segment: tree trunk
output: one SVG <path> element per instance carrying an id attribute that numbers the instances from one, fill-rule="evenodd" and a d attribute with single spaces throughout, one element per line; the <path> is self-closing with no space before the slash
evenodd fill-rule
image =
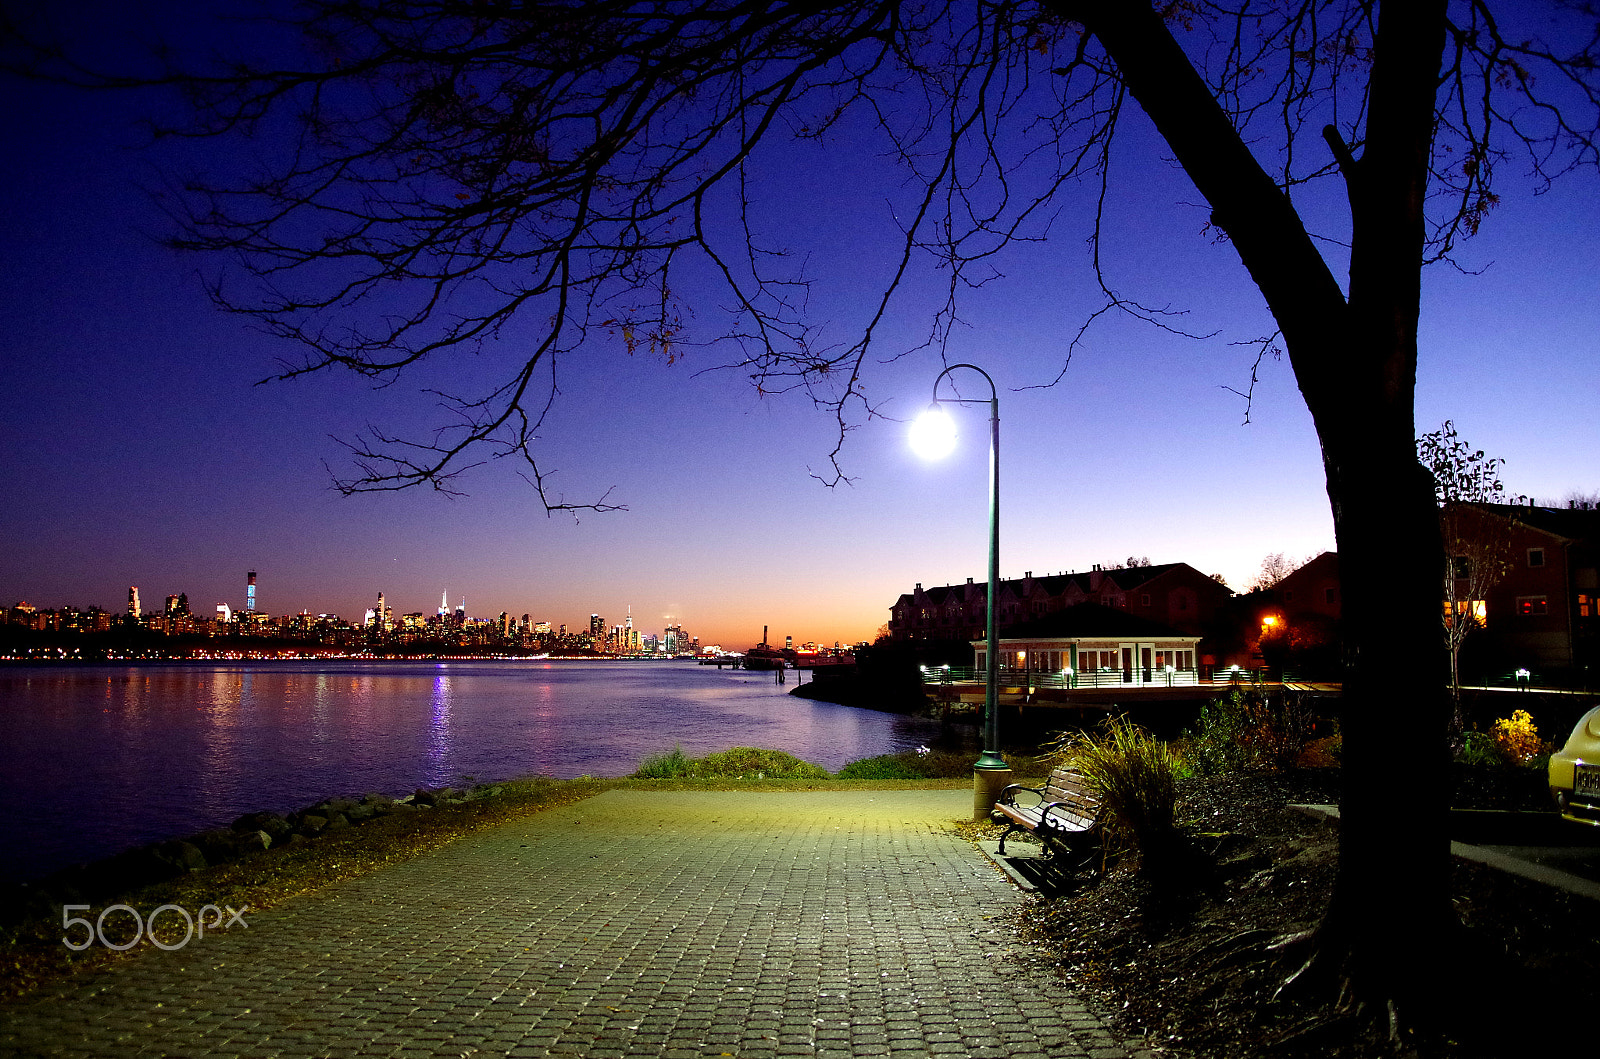
<path id="1" fill-rule="evenodd" d="M 1340 560 L 1347 667 L 1343 700 L 1344 770 L 1339 881 L 1319 938 L 1318 953 L 1346 971 L 1360 996 L 1429 1009 L 1452 917 L 1448 889 L 1446 657 L 1438 617 L 1443 552 L 1431 478 L 1417 461 L 1413 409 L 1426 189 L 1436 75 L 1444 41 L 1444 3 L 1384 4 L 1375 52 L 1365 155 L 1346 172 L 1352 207 L 1352 261 L 1348 300 L 1316 250 L 1292 205 L 1254 158 L 1163 22 L 1147 3 L 1062 3 L 1062 13 L 1086 25 L 1113 57 L 1127 85 L 1211 206 L 1274 313 L 1319 435 Z"/>

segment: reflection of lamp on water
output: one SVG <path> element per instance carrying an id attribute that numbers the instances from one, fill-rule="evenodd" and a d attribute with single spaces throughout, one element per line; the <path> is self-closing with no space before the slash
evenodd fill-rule
<path id="1" fill-rule="evenodd" d="M 999 750 L 998 715 L 998 671 L 1002 663 L 997 637 L 999 424 L 997 391 L 991 377 L 976 365 L 958 364 L 946 368 L 936 377 L 932 402 L 928 410 L 913 423 L 910 435 L 913 446 L 926 458 L 939 459 L 953 451 L 956 439 L 954 423 L 940 403 L 982 403 L 981 399 L 939 398 L 939 385 L 947 374 L 961 368 L 977 371 L 990 387 L 989 516 L 988 581 L 986 603 L 986 676 L 983 752 L 975 764 L 975 818 L 987 818 L 987 807 L 978 805 L 987 796 L 985 791 L 1003 777 L 992 774 L 1010 771 Z"/>

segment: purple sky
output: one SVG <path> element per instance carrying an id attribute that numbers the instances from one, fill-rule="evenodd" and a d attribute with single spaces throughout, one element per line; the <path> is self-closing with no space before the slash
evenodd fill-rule
<path id="1" fill-rule="evenodd" d="M 706 641 L 743 649 L 769 624 L 775 639 L 870 639 L 901 591 L 982 576 L 986 556 L 984 414 L 975 405 L 958 414 L 970 438 L 945 464 L 926 465 L 907 450 L 903 424 L 875 421 L 852 433 L 843 461 L 855 484 L 829 491 L 809 476 L 826 466 L 832 423 L 801 398 L 758 398 L 737 372 L 706 372 L 724 358 L 695 349 L 676 366 L 602 346 L 567 366 L 560 405 L 541 435 L 556 489 L 577 500 L 609 489 L 627 512 L 547 518 L 511 467 L 486 467 L 465 479 L 462 500 L 426 493 L 339 498 L 323 463 L 348 471 L 335 441 L 366 425 L 415 423 L 427 407 L 411 383 L 379 393 L 336 376 L 254 387 L 288 351 L 214 308 L 199 289 L 198 263 L 155 245 L 163 218 L 137 186 L 157 158 L 122 149 L 146 100 L 6 82 L 4 195 L 0 199 L 4 386 L 0 388 L 0 490 L 7 516 L 0 603 L 123 607 L 129 584 L 150 604 L 183 591 L 198 611 L 243 603 L 245 571 L 258 570 L 261 606 L 273 613 L 332 611 L 357 620 L 381 590 L 399 611 L 433 611 L 443 591 L 477 616 L 509 612 L 584 627 L 592 611 L 652 632 L 675 620 Z M 1006 276 L 969 301 L 951 356 L 980 364 L 1002 385 L 1002 576 L 1081 569 L 1134 556 L 1187 563 L 1243 589 L 1268 552 L 1303 558 L 1333 546 L 1315 434 L 1287 363 L 1264 363 L 1250 425 L 1240 424 L 1253 353 L 1229 344 L 1273 329 L 1232 248 L 1207 242 L 1197 193 L 1145 137 L 1121 148 L 1108 258 L 1117 287 L 1150 303 L 1189 308 L 1194 330 L 1226 329 L 1223 338 L 1196 344 L 1123 319 L 1100 326 L 1055 388 L 1018 390 L 1056 377 L 1065 346 L 1095 301 L 1082 227 L 1069 204 L 1049 242 L 1005 261 Z M 1454 419 L 1462 438 L 1506 459 L 1507 488 L 1543 498 L 1600 490 L 1600 280 L 1592 260 L 1600 208 L 1594 176 L 1581 173 L 1535 199 L 1507 168 L 1501 204 L 1460 257 L 1479 276 L 1436 267 L 1426 277 L 1417 427 Z M 845 327 L 883 267 L 890 208 L 860 175 L 871 163 L 840 149 L 787 151 L 764 190 L 799 224 L 820 284 L 811 309 Z M 906 419 L 925 406 L 939 363 L 928 355 L 875 367 L 868 392 Z M 912 345 L 926 325 L 917 303 L 938 294 L 936 277 L 905 300 L 884 347 Z M 719 302 L 707 294 L 694 312 L 713 322 Z"/>

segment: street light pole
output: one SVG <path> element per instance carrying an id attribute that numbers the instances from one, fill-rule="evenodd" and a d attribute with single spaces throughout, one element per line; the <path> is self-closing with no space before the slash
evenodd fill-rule
<path id="1" fill-rule="evenodd" d="M 949 422 L 940 407 L 942 403 L 983 403 L 982 399 L 944 398 L 939 397 L 939 384 L 953 371 L 963 368 L 978 372 L 988 384 L 992 394 L 987 400 L 990 412 L 988 563 L 988 578 L 986 602 L 986 672 L 983 751 L 975 763 L 975 817 L 983 820 L 1010 771 L 1000 751 L 998 713 L 999 667 L 1001 663 L 998 634 L 999 446 L 999 406 L 997 389 L 991 377 L 976 365 L 961 363 L 946 368 L 935 378 L 933 400 L 926 416 L 913 427 L 914 432 L 926 439 L 929 429 L 925 424 L 936 415 Z M 947 436 L 934 443 L 943 448 L 936 455 L 947 453 L 954 441 Z"/>
<path id="2" fill-rule="evenodd" d="M 999 567 L 998 561 L 999 517 L 999 407 L 997 394 L 992 379 L 985 373 L 971 365 L 955 365 L 977 369 L 990 384 L 989 511 L 987 611 L 986 618 L 986 647 L 988 664 L 986 674 L 984 741 L 983 751 L 974 767 L 980 770 L 1009 768 L 1000 752 L 998 717 L 998 680 L 1000 655 L 997 626 Z M 939 380 L 935 381 L 935 399 Z"/>

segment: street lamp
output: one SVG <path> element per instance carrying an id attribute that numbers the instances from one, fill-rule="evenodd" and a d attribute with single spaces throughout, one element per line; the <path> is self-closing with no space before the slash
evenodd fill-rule
<path id="1" fill-rule="evenodd" d="M 999 465 L 998 458 L 999 430 L 998 395 L 992 378 L 976 365 L 962 363 L 947 367 L 936 378 L 933 389 L 933 399 L 927 411 L 914 422 L 911 429 L 911 442 L 926 458 L 937 459 L 949 454 L 955 446 L 955 424 L 942 405 L 946 403 L 983 403 L 982 399 L 939 397 L 939 385 L 947 375 L 958 369 L 971 369 L 983 377 L 990 389 L 989 504 L 988 585 L 986 603 L 986 677 L 983 752 L 975 763 L 975 811 L 982 809 L 981 819 L 987 817 L 987 805 L 977 805 L 1001 777 L 997 773 L 1010 771 L 999 750 L 998 713 L 998 672 L 1001 661 L 997 634 Z"/>

